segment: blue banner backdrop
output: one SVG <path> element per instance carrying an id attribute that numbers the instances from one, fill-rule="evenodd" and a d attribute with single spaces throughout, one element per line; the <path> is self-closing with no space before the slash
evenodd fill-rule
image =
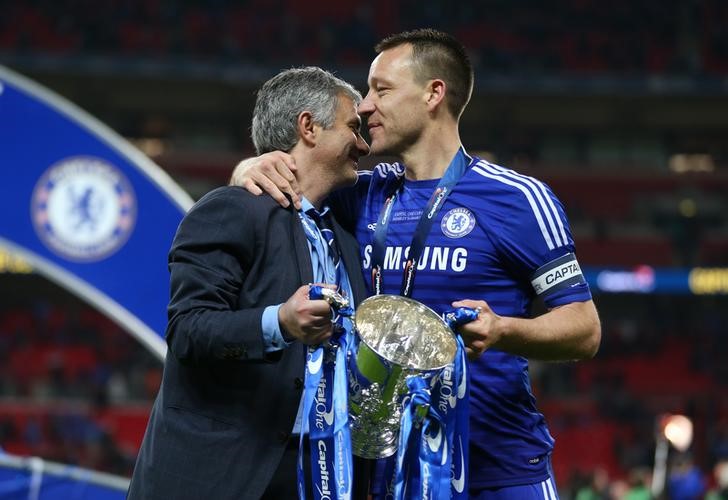
<path id="1" fill-rule="evenodd" d="M 43 460 L 36 457 L 21 457 L 0 452 L 0 498 L 8 500 L 124 500 L 129 484 L 129 479 L 109 474 Z"/>
<path id="2" fill-rule="evenodd" d="M 193 201 L 169 176 L 143 154 L 109 128 L 68 101 L 11 70 L 0 66 L 0 171 L 3 175 L 0 190 L 0 244 L 29 261 L 39 272 L 80 297 L 109 316 L 162 359 L 166 351 L 163 335 L 166 325 L 169 278 L 167 268 L 167 253 L 180 220 Z"/>

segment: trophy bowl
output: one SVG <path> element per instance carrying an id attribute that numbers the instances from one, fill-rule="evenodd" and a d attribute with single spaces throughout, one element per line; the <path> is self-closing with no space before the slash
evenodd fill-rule
<path id="1" fill-rule="evenodd" d="M 353 454 L 363 458 L 376 459 L 390 456 L 396 453 L 401 413 L 401 401 L 407 390 L 406 378 L 415 374 L 429 380 L 435 376 L 445 367 L 453 362 L 457 351 L 457 341 L 454 333 L 437 313 L 420 302 L 406 297 L 393 295 L 377 295 L 364 300 L 358 307 L 354 316 L 355 340 L 347 361 L 349 392 L 349 414 Z"/>

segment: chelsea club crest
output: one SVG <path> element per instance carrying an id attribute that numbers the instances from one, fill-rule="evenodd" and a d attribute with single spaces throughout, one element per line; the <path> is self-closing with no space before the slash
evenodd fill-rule
<path id="1" fill-rule="evenodd" d="M 450 238 L 460 238 L 465 236 L 471 232 L 475 225 L 475 218 L 471 211 L 465 208 L 456 208 L 447 212 L 443 217 L 441 221 L 441 228 L 443 233 Z"/>
<path id="2" fill-rule="evenodd" d="M 93 157 L 79 156 L 64 159 L 50 167 L 43 175 L 34 188 L 31 204 L 31 213 L 34 229 L 43 243 L 52 251 L 62 257 L 72 261 L 88 262 L 101 260 L 116 252 L 128 239 L 134 227 L 136 219 L 136 198 L 130 182 L 118 169 L 103 159 Z"/>

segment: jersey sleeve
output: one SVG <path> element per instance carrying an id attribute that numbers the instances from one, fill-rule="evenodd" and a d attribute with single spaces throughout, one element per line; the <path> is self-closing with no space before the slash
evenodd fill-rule
<path id="1" fill-rule="evenodd" d="M 496 217 L 498 226 L 496 244 L 509 266 L 520 279 L 530 283 L 535 295 L 539 296 L 547 307 L 551 308 L 571 302 L 591 300 L 591 293 L 576 258 L 574 242 L 562 204 L 545 184 L 533 178 L 513 173 L 502 175 L 502 202 L 497 205 L 501 208 Z"/>

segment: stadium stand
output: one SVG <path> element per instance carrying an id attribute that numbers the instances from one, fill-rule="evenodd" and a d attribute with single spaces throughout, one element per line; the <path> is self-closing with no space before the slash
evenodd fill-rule
<path id="1" fill-rule="evenodd" d="M 71 6 L 48 0 L 34 0 L 20 3 L 4 0 L 0 48 L 71 56 L 81 53 L 107 54 L 116 57 L 177 57 L 223 59 L 264 57 L 278 62 L 345 63 L 369 62 L 372 43 L 391 32 L 423 26 L 436 26 L 453 32 L 473 51 L 475 58 L 498 72 L 540 74 L 550 72 L 644 74 L 685 72 L 722 75 L 728 72 L 728 49 L 721 23 L 728 19 L 728 10 L 723 2 L 711 0 L 690 3 L 641 1 L 605 9 L 594 0 L 572 0 L 555 7 L 533 0 L 522 2 L 456 3 L 403 1 L 394 3 L 378 0 L 362 6 L 352 1 L 323 1 L 303 4 L 292 0 L 234 2 L 230 0 L 210 2 L 174 2 L 162 0 L 135 2 L 76 0 Z"/>
<path id="2" fill-rule="evenodd" d="M 675 268 L 728 266 L 728 120 L 725 78 L 728 73 L 728 3 L 714 0 L 688 2 L 643 0 L 606 5 L 595 0 L 571 0 L 554 5 L 534 0 L 511 2 L 318 1 L 272 0 L 216 1 L 26 0 L 0 0 L 0 62 L 35 78 L 87 109 L 140 146 L 195 196 L 226 182 L 234 162 L 252 152 L 248 131 L 252 97 L 259 82 L 282 67 L 306 63 L 333 67 L 362 84 L 375 41 L 391 32 L 429 25 L 453 32 L 471 49 L 479 85 L 464 121 L 464 141 L 471 150 L 546 181 L 563 202 L 571 221 L 581 266 Z M 573 498 L 579 489 L 603 472 L 616 493 L 640 482 L 653 465 L 656 417 L 667 412 L 687 413 L 696 424 L 693 458 L 709 482 L 713 465 L 728 457 L 728 360 L 725 347 L 727 296 L 596 294 L 604 327 L 603 344 L 595 360 L 576 364 L 532 364 L 534 389 L 557 443 L 553 464 L 563 498 Z M 20 455 L 31 455 L 129 476 L 161 375 L 161 363 L 110 320 L 34 274 L 0 272 L 0 449 Z"/>
<path id="3" fill-rule="evenodd" d="M 0 310 L 0 337 L 3 347 L 4 358 L 0 374 L 0 448 L 8 453 L 38 456 L 48 459 L 126 476 L 130 476 L 137 451 L 145 429 L 151 403 L 159 386 L 162 368 L 159 362 L 130 336 L 104 316 L 75 300 L 62 308 L 36 296 L 18 296 L 16 288 L 16 297 Z M 31 280 L 45 288 L 40 277 L 26 276 L 18 279 Z"/>

